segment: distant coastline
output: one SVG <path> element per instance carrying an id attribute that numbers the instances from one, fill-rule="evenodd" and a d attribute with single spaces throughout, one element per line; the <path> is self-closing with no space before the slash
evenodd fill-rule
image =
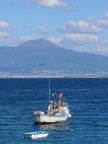
<path id="1" fill-rule="evenodd" d="M 13 72 L 15 71 L 8 72 L 10 71 L 0 71 L 0 78 L 50 78 L 48 77 L 53 78 L 108 78 L 108 72 L 101 71 L 97 72 L 92 72 L 84 73 L 78 72 L 80 73 L 74 73 L 70 71 L 66 70 L 68 71 L 51 71 L 48 70 L 44 71 L 29 71 L 31 72 L 21 71 L 22 72 L 17 71 Z"/>

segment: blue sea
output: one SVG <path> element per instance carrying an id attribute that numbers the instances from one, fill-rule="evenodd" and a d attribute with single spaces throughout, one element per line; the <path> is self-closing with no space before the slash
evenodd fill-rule
<path id="1" fill-rule="evenodd" d="M 36 110 L 46 110 L 48 104 L 49 84 L 49 79 L 0 79 L 0 144 L 108 144 L 108 79 L 83 79 L 51 79 L 51 91 L 59 90 L 63 92 L 63 97 L 67 100 L 72 116 L 66 123 L 61 124 L 39 125 L 34 124 L 33 113 Z M 24 137 L 24 133 L 37 131 L 40 130 L 50 132 L 47 138 L 35 140 L 25 139 Z M 51 98 L 55 98 L 51 96 Z"/>

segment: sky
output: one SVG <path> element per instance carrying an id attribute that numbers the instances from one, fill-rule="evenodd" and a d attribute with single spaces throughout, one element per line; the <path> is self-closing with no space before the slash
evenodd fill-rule
<path id="1" fill-rule="evenodd" d="M 66 48 L 69 49 L 80 52 L 85 52 L 94 53 L 106 56 L 108 57 L 108 0 L 1 0 L 0 3 L 0 46 L 17 46 L 24 42 L 28 40 L 44 38 L 58 45 Z"/>

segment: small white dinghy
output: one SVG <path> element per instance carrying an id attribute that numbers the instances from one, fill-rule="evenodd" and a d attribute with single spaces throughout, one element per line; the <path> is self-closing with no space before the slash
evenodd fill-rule
<path id="1" fill-rule="evenodd" d="M 39 139 L 47 137 L 49 133 L 45 131 L 36 131 L 38 132 L 33 132 L 25 133 L 25 138 L 34 139 Z"/>

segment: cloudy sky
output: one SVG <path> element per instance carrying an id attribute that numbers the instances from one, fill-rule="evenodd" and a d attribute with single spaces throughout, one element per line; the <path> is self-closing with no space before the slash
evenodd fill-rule
<path id="1" fill-rule="evenodd" d="M 59 45 L 69 49 L 81 52 L 88 52 L 95 53 L 103 55 L 108 56 L 108 0 L 1 0 L 0 3 L 0 46 L 6 45 L 15 46 L 16 46 L 27 40 L 43 38 L 47 39 Z"/>

